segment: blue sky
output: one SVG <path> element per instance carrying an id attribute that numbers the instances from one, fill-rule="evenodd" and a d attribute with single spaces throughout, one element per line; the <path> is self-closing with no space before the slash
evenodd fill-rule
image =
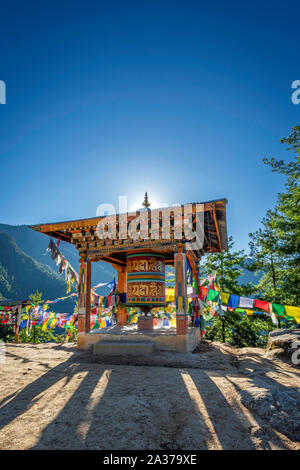
<path id="1" fill-rule="evenodd" d="M 249 232 L 256 230 L 267 210 L 274 206 L 278 192 L 283 189 L 284 179 L 262 163 L 262 157 L 290 158 L 279 138 L 289 135 L 292 126 L 299 124 L 300 106 L 291 103 L 291 82 L 300 78 L 299 62 L 299 4 L 295 2 L 224 2 L 160 1 L 118 2 L 11 1 L 1 5 L 0 26 L 0 79 L 5 81 L 7 88 L 7 104 L 0 106 L 0 168 L 1 180 L 0 223 L 30 224 L 94 216 L 98 205 L 105 202 L 117 205 L 118 195 L 127 195 L 130 207 L 142 201 L 144 192 L 148 191 L 151 201 L 171 204 L 201 201 L 226 197 L 228 201 L 228 233 L 234 237 L 237 248 L 247 248 Z"/>

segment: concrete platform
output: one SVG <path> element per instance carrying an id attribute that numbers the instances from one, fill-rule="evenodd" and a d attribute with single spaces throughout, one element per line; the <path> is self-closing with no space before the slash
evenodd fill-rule
<path id="1" fill-rule="evenodd" d="M 97 355 L 116 356 L 148 356 L 152 354 L 154 350 L 154 343 L 149 341 L 127 341 L 123 340 L 117 341 L 112 341 L 104 340 L 93 345 L 93 354 Z"/>
<path id="2" fill-rule="evenodd" d="M 153 331 L 140 331 L 137 329 L 137 325 L 130 325 L 122 326 L 117 325 L 96 330 L 92 330 L 88 333 L 78 333 L 78 349 L 83 350 L 92 349 L 93 345 L 104 341 L 115 342 L 127 341 L 132 342 L 152 342 L 154 345 L 154 352 L 164 351 L 179 352 L 184 353 L 194 351 L 201 341 L 200 329 L 198 328 L 189 327 L 186 335 L 180 335 L 176 334 L 176 328 L 154 328 Z"/>

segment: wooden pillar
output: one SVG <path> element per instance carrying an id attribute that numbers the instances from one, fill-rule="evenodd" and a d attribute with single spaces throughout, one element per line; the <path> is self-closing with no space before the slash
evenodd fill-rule
<path id="1" fill-rule="evenodd" d="M 21 316 L 21 312 L 22 306 L 20 305 L 18 305 L 17 309 L 18 309 L 17 313 L 17 317 L 16 326 L 14 342 L 18 343 L 19 342 L 20 330 Z"/>
<path id="2" fill-rule="evenodd" d="M 176 335 L 186 335 L 187 331 L 187 290 L 186 267 L 186 255 L 182 251 L 182 247 L 179 247 L 178 252 L 174 256 L 175 278 L 175 289 L 176 311 Z"/>
<path id="3" fill-rule="evenodd" d="M 199 286 L 199 279 L 197 267 L 196 262 L 194 260 L 193 255 L 192 257 L 191 253 L 187 252 L 186 255 L 190 265 L 191 269 L 196 280 Z"/>
<path id="4" fill-rule="evenodd" d="M 126 293 L 126 279 L 127 271 L 126 273 L 126 268 L 125 266 L 123 267 L 118 267 L 118 290 L 119 294 Z M 117 324 L 120 325 L 126 325 L 126 321 L 127 311 L 125 307 L 122 307 L 119 303 L 117 310 Z"/>
<path id="5" fill-rule="evenodd" d="M 81 340 L 83 335 L 90 331 L 90 319 L 91 297 L 91 264 L 90 260 L 80 258 L 80 263 L 79 282 L 78 291 L 78 348 L 81 348 L 83 346 L 83 342 Z"/>
<path id="6" fill-rule="evenodd" d="M 86 299 L 86 304 L 85 309 L 86 307 L 85 327 L 85 331 L 87 334 L 90 330 L 90 322 L 91 302 L 91 261 L 87 261 L 86 266 L 86 284 L 87 288 Z"/>

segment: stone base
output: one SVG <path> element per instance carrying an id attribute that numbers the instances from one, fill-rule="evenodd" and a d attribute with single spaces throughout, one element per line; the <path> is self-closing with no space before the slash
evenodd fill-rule
<path id="1" fill-rule="evenodd" d="M 147 356 L 152 354 L 154 350 L 154 343 L 149 341 L 126 341 L 122 340 L 118 341 L 109 341 L 105 340 L 93 345 L 93 352 L 95 355 L 116 356 Z"/>
<path id="2" fill-rule="evenodd" d="M 104 341 L 129 342 L 152 342 L 154 345 L 154 352 L 165 351 L 179 352 L 182 353 L 194 351 L 197 346 L 201 341 L 200 328 L 188 327 L 186 335 L 180 335 L 176 334 L 176 328 L 171 328 L 167 329 L 154 327 L 154 330 L 138 330 L 137 325 L 129 325 L 121 327 L 121 326 L 116 325 L 112 327 L 102 328 L 98 330 L 92 330 L 88 333 L 82 333 L 78 335 L 78 349 L 83 350 L 92 349 L 94 344 Z"/>
<path id="3" fill-rule="evenodd" d="M 138 319 L 138 330 L 141 331 L 152 331 L 154 326 L 153 317 L 151 316 L 140 316 Z"/>

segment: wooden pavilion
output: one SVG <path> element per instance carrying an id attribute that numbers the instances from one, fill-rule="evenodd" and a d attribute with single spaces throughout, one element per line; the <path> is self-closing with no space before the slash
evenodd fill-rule
<path id="1" fill-rule="evenodd" d="M 73 244 L 78 251 L 80 267 L 78 293 L 78 349 L 86 348 L 91 342 L 95 342 L 95 335 L 92 340 L 90 336 L 91 284 L 91 264 L 100 260 L 111 264 L 118 272 L 117 291 L 121 294 L 127 292 L 127 277 L 128 256 L 144 252 L 163 255 L 165 264 L 175 266 L 176 331 L 175 335 L 183 337 L 188 334 L 187 319 L 186 268 L 187 259 L 194 275 L 198 277 L 197 267 L 200 259 L 206 253 L 217 253 L 227 248 L 226 208 L 227 200 L 223 199 L 158 209 L 150 210 L 148 200 L 146 196 L 143 209 L 134 213 L 120 214 L 69 221 L 43 224 L 29 226 L 34 230 L 63 241 Z M 201 214 L 203 234 L 203 242 L 201 247 L 194 249 L 189 249 L 191 238 L 187 238 L 185 229 L 187 222 L 193 231 Z M 126 325 L 126 307 L 121 303 L 117 309 L 117 325 L 122 326 Z M 98 234 L 99 223 L 108 231 L 110 222 L 115 224 L 115 234 L 112 238 L 107 231 L 107 236 L 100 238 Z M 137 221 L 138 237 L 123 236 L 129 225 Z M 165 236 L 164 224 L 170 229 L 168 237 Z M 155 237 L 151 236 L 154 225 L 157 229 Z"/>

